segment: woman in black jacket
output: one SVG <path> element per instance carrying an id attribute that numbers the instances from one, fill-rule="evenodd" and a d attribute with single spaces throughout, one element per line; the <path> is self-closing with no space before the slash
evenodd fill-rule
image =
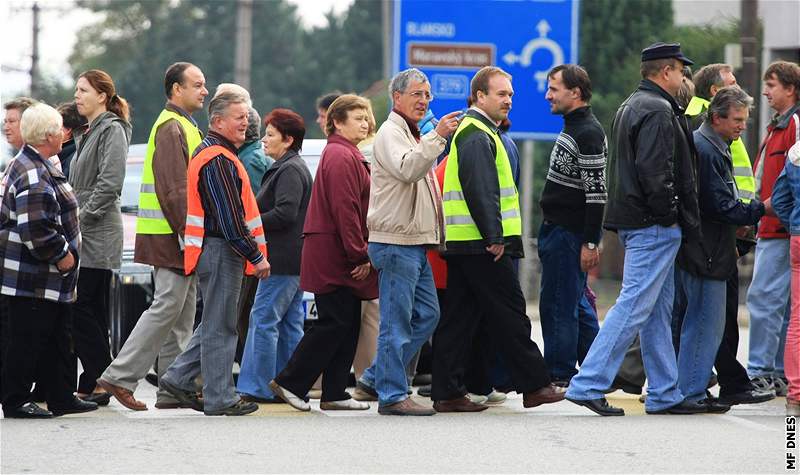
<path id="1" fill-rule="evenodd" d="M 283 369 L 303 335 L 304 312 L 302 306 L 303 291 L 299 289 L 300 277 L 300 261 L 302 246 L 302 230 L 311 193 L 312 179 L 307 166 L 298 153 L 301 148 L 305 133 L 304 121 L 297 113 L 286 109 L 275 109 L 265 119 L 266 133 L 262 140 L 265 153 L 276 160 L 264 176 L 257 199 L 267 240 L 272 273 L 269 279 L 260 281 L 252 308 L 237 389 L 245 400 L 260 402 L 272 401 L 275 396 L 267 384 Z"/>

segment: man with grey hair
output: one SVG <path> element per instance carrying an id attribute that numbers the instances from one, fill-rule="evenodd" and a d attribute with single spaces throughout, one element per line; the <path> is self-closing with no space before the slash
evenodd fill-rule
<path id="1" fill-rule="evenodd" d="M 236 393 L 231 371 L 236 349 L 236 307 L 240 291 L 242 270 L 261 279 L 267 278 L 270 272 L 259 211 L 245 170 L 235 154 L 244 142 L 248 123 L 249 106 L 241 95 L 224 93 L 214 97 L 209 106 L 209 133 L 195 151 L 187 173 L 187 212 L 185 238 L 184 266 L 187 276 L 196 271 L 204 301 L 203 320 L 194 333 L 185 351 L 178 356 L 161 379 L 161 386 L 180 402 L 209 415 L 244 415 L 258 410 L 255 403 L 242 401 Z M 194 390 L 194 380 L 201 373 L 203 377 L 203 402 L 198 399 Z"/>
<path id="2" fill-rule="evenodd" d="M 725 322 L 726 281 L 736 268 L 736 230 L 738 226 L 756 224 L 765 213 L 765 204 L 755 199 L 747 203 L 740 200 L 734 179 L 730 145 L 745 129 L 753 99 L 736 85 L 719 89 L 710 103 L 707 118 L 694 134 L 694 141 L 698 156 L 698 186 L 702 241 L 683 241 L 677 256 L 677 283 L 686 300 L 686 308 L 680 332 L 680 350 L 678 354 L 678 386 L 686 401 L 699 402 L 706 400 L 710 412 L 726 412 L 730 406 L 719 402 L 707 400 L 706 388 L 723 334 Z"/>
<path id="3" fill-rule="evenodd" d="M 378 395 L 380 415 L 434 415 L 434 411 L 421 407 L 407 396 L 408 383 L 405 368 L 435 329 L 439 319 L 439 308 L 431 269 L 426 256 L 426 247 L 443 245 L 444 232 L 442 222 L 441 195 L 433 168 L 449 137 L 458 125 L 458 111 L 445 115 L 434 130 L 421 137 L 418 123 L 425 115 L 432 97 L 428 78 L 420 70 L 411 68 L 400 72 L 390 82 L 389 91 L 394 107 L 376 134 L 371 174 L 370 200 L 367 218 L 369 233 L 369 254 L 373 265 L 379 272 L 380 330 L 376 360 L 359 379 L 358 389 Z"/>

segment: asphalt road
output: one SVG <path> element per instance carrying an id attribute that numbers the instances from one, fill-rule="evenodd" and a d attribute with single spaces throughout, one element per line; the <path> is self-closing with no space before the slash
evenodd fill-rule
<path id="1" fill-rule="evenodd" d="M 609 396 L 611 403 L 626 408 L 626 417 L 603 418 L 566 401 L 529 410 L 522 407 L 521 396 L 512 393 L 506 403 L 478 414 L 440 414 L 422 419 L 378 416 L 376 407 L 360 412 L 322 412 L 316 402 L 311 413 L 300 413 L 283 404 L 261 405 L 258 412 L 245 417 L 208 417 L 189 409 L 155 410 L 155 389 L 143 381 L 135 395 L 150 405 L 149 411 L 132 412 L 112 400 L 110 406 L 85 415 L 72 415 L 45 421 L 0 420 L 0 473 L 271 473 L 280 472 L 329 473 L 417 473 L 426 472 L 495 473 L 499 472 L 756 473 L 786 473 L 786 426 L 783 397 L 761 405 L 737 406 L 725 415 L 675 416 L 647 416 L 636 397 L 617 392 Z M 423 405 L 431 401 L 414 396 Z"/>

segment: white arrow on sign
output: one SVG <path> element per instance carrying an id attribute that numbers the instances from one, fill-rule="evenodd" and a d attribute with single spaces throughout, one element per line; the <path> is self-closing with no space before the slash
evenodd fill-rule
<path id="1" fill-rule="evenodd" d="M 537 23 L 536 28 L 539 34 L 539 37 L 529 41 L 523 48 L 518 56 L 511 50 L 503 56 L 503 61 L 511 66 L 518 64 L 523 67 L 529 67 L 534 53 L 541 48 L 550 51 L 553 61 L 551 66 L 544 70 L 534 72 L 534 77 L 537 82 L 537 89 L 542 93 L 545 89 L 547 78 L 547 74 L 551 68 L 564 62 L 564 55 L 563 50 L 558 43 L 547 37 L 547 35 L 551 29 L 549 24 L 544 18 Z"/>

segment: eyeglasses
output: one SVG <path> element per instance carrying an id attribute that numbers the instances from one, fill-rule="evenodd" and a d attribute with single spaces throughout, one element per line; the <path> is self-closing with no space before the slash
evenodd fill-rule
<path id="1" fill-rule="evenodd" d="M 415 91 L 407 94 L 410 95 L 417 99 L 424 99 L 428 101 L 432 101 L 434 97 L 430 92 L 424 91 Z"/>

